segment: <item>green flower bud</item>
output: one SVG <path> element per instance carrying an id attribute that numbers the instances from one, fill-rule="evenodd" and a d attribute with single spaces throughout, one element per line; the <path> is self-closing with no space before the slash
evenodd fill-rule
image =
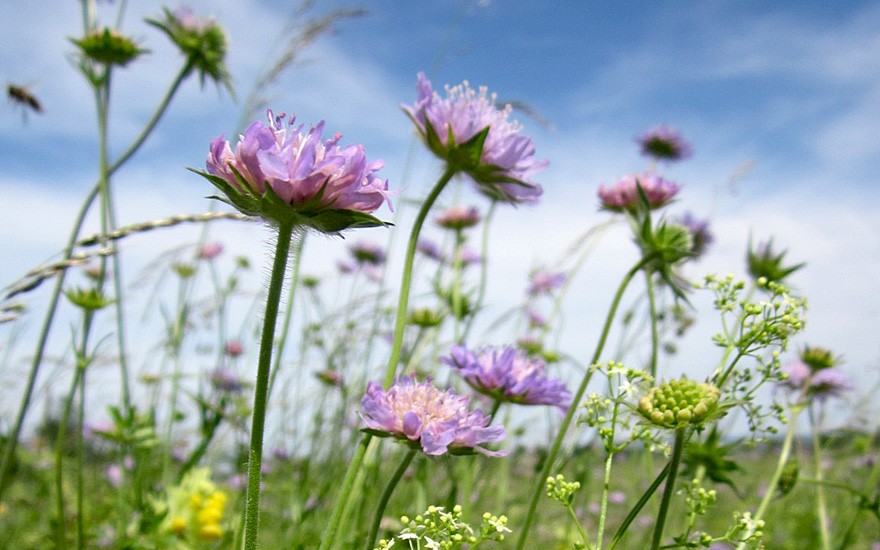
<path id="1" fill-rule="evenodd" d="M 428 328 L 440 325 L 445 317 L 442 314 L 429 308 L 420 308 L 411 312 L 409 322 L 423 328 Z"/>
<path id="2" fill-rule="evenodd" d="M 78 307 L 90 311 L 95 311 L 103 308 L 112 303 L 114 301 L 109 299 L 100 291 L 94 288 L 88 289 L 78 289 L 65 291 L 65 294 L 69 301 Z"/>
<path id="3" fill-rule="evenodd" d="M 801 361 L 810 367 L 813 372 L 833 367 L 838 363 L 838 358 L 834 357 L 831 351 L 825 348 L 806 346 L 800 353 L 800 357 Z"/>
<path id="4" fill-rule="evenodd" d="M 141 49 L 133 40 L 110 28 L 97 29 L 78 40 L 70 40 L 79 47 L 84 56 L 96 62 L 111 65 L 124 66 L 143 53 L 147 53 L 146 49 Z"/>
<path id="5" fill-rule="evenodd" d="M 207 76 L 218 84 L 223 83 L 232 94 L 230 76 L 225 64 L 225 58 L 227 51 L 227 42 L 224 30 L 215 20 L 208 18 L 204 19 L 196 17 L 192 10 L 185 8 L 181 8 L 173 12 L 164 8 L 164 19 L 160 20 L 147 19 L 147 22 L 161 30 L 170 38 L 190 62 L 193 68 L 199 72 L 200 78 L 203 84 Z"/>
<path id="6" fill-rule="evenodd" d="M 649 421 L 661 427 L 672 428 L 697 427 L 713 417 L 718 410 L 718 403 L 720 396 L 720 391 L 715 387 L 707 383 L 699 383 L 685 378 L 681 378 L 650 389 L 648 393 L 639 399 L 637 408 L 640 414 Z"/>
<path id="7" fill-rule="evenodd" d="M 791 266 L 784 266 L 783 263 L 787 251 L 785 250 L 779 253 L 774 253 L 771 240 L 759 245 L 753 250 L 750 245 L 747 254 L 747 263 L 748 271 L 752 276 L 762 287 L 769 283 L 776 282 L 781 282 L 789 275 L 802 268 L 806 264 L 802 263 Z"/>

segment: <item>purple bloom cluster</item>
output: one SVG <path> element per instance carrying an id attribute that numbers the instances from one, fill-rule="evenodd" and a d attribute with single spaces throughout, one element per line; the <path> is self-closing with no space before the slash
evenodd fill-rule
<path id="1" fill-rule="evenodd" d="M 447 209 L 439 216 L 435 219 L 435 223 L 442 227 L 447 229 L 460 230 L 474 226 L 480 222 L 481 218 L 478 210 L 474 207 L 466 207 L 458 205 Z"/>
<path id="2" fill-rule="evenodd" d="M 690 212 L 687 212 L 675 221 L 688 229 L 691 234 L 693 244 L 692 251 L 695 256 L 700 256 L 705 253 L 707 248 L 714 240 L 714 236 L 709 229 L 709 221 L 695 218 Z"/>
<path id="3" fill-rule="evenodd" d="M 646 132 L 636 139 L 641 146 L 643 155 L 652 157 L 659 160 L 667 160 L 671 161 L 684 159 L 692 156 L 692 149 L 689 143 L 686 142 L 676 130 L 666 125 L 662 125 Z"/>
<path id="4" fill-rule="evenodd" d="M 556 406 L 564 412 L 571 405 L 572 395 L 561 380 L 548 378 L 545 373 L 545 365 L 541 361 L 530 358 L 526 354 L 512 346 L 501 348 L 485 348 L 477 354 L 460 345 L 452 348 L 449 357 L 442 357 L 441 361 L 455 369 L 474 390 L 499 400 L 529 405 L 536 404 Z"/>
<path id="5" fill-rule="evenodd" d="M 350 251 L 357 263 L 362 265 L 366 264 L 373 265 L 382 265 L 386 260 L 386 254 L 383 248 L 379 245 L 370 241 L 360 241 L 350 246 Z"/>
<path id="6" fill-rule="evenodd" d="M 441 455 L 449 452 L 453 454 L 476 451 L 492 456 L 503 456 L 503 451 L 496 452 L 485 449 L 481 445 L 500 441 L 507 435 L 503 426 L 489 426 L 491 419 L 483 414 L 480 409 L 469 411 L 470 397 L 455 395 L 451 390 L 441 391 L 431 384 L 430 380 L 418 384 L 414 377 L 404 376 L 386 392 L 378 383 L 371 382 L 361 402 L 364 411 L 361 416 L 368 428 L 380 435 L 394 437 L 409 442 L 412 446 L 420 448 L 428 455 Z"/>
<path id="7" fill-rule="evenodd" d="M 554 290 L 560 288 L 565 282 L 567 278 L 565 273 L 557 272 L 552 272 L 544 270 L 540 270 L 533 273 L 530 278 L 530 282 L 528 290 L 528 295 L 534 297 L 539 295 L 548 294 Z"/>
<path id="8" fill-rule="evenodd" d="M 244 386 L 241 380 L 235 373 L 228 369 L 224 368 L 218 368 L 210 373 L 210 384 L 217 390 L 224 393 L 238 393 L 242 391 Z"/>
<path id="9" fill-rule="evenodd" d="M 638 187 L 640 186 L 651 208 L 658 208 L 665 205 L 675 197 L 679 190 L 679 185 L 664 178 L 652 172 L 644 172 L 640 174 L 626 176 L 620 179 L 612 187 L 601 186 L 598 193 L 604 208 L 615 211 L 631 211 L 635 209 L 639 201 Z"/>
<path id="10" fill-rule="evenodd" d="M 371 213 L 388 201 L 388 184 L 373 175 L 385 165 L 381 160 L 368 163 L 362 145 L 339 148 L 340 133 L 322 142 L 323 121 L 303 136 L 302 125 L 294 127 L 295 117 L 291 116 L 285 126 L 283 113 L 276 117 L 269 111 L 269 126 L 257 121 L 249 126 L 233 151 L 229 143 L 220 136 L 212 141 L 206 161 L 207 172 L 224 180 L 235 189 L 246 195 L 261 197 L 270 189 L 285 203 L 295 208 L 346 210 Z"/>
<path id="11" fill-rule="evenodd" d="M 795 391 L 801 391 L 805 395 L 809 395 L 821 400 L 831 397 L 839 397 L 844 393 L 853 389 L 852 381 L 839 368 L 827 368 L 815 371 L 802 361 L 795 361 L 782 371 L 789 377 L 782 382 L 783 387 Z"/>
<path id="12" fill-rule="evenodd" d="M 422 72 L 417 76 L 418 100 L 413 106 L 402 106 L 435 154 L 450 163 L 462 160 L 452 158 L 454 150 L 488 128 L 488 133 L 483 144 L 478 166 L 461 167 L 479 184 L 480 190 L 492 198 L 509 202 L 533 202 L 542 194 L 542 188 L 531 180 L 532 175 L 547 165 L 547 161 L 536 159 L 534 144 L 530 138 L 521 134 L 522 127 L 516 122 L 508 120 L 512 110 L 510 104 L 501 109 L 496 106 L 494 94 L 490 96 L 484 86 L 474 91 L 465 80 L 461 85 L 446 88 L 447 97 L 443 99 L 433 89 L 431 83 Z"/>

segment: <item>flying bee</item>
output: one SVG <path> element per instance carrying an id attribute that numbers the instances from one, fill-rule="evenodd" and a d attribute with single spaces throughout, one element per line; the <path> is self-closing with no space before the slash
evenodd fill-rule
<path id="1" fill-rule="evenodd" d="M 21 106 L 24 120 L 26 121 L 27 110 L 29 109 L 39 114 L 43 112 L 42 102 L 25 86 L 21 86 L 12 84 L 7 84 L 7 94 L 10 100 L 14 103 Z"/>

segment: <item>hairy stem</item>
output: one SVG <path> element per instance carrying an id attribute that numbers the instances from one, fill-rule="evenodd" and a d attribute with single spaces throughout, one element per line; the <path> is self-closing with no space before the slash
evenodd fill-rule
<path id="1" fill-rule="evenodd" d="M 292 237 L 293 225 L 289 223 L 279 225 L 275 254 L 267 298 L 260 348 L 254 398 L 252 424 L 249 452 L 244 529 L 244 550 L 256 550 L 259 526 L 260 483 L 262 459 L 262 451 L 270 370 L 274 343 L 275 329 L 290 246 Z"/>

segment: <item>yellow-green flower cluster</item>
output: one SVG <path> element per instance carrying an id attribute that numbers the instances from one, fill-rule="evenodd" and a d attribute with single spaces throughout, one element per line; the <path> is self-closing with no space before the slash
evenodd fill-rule
<path id="1" fill-rule="evenodd" d="M 456 504 L 450 512 L 443 507 L 431 505 L 424 513 L 412 518 L 406 516 L 400 517 L 404 528 L 393 540 L 382 539 L 374 550 L 388 550 L 394 546 L 396 540 L 405 541 L 412 548 L 416 547 L 440 550 L 460 550 L 466 545 L 474 547 L 487 540 L 496 541 L 503 541 L 506 533 L 512 532 L 507 526 L 507 516 L 497 516 L 487 512 L 483 514 L 478 536 L 470 525 L 462 520 L 462 507 Z"/>
<path id="2" fill-rule="evenodd" d="M 699 383 L 685 378 L 681 378 L 650 389 L 648 393 L 638 400 L 638 412 L 651 422 L 659 426 L 669 428 L 683 428 L 691 426 L 699 426 L 718 410 L 718 403 L 720 396 L 719 389 L 707 383 Z"/>
<path id="3" fill-rule="evenodd" d="M 558 474 L 556 477 L 548 476 L 546 480 L 547 496 L 561 503 L 566 506 L 570 506 L 574 494 L 580 487 L 580 483 L 576 481 L 572 482 L 566 482 L 563 474 Z"/>
<path id="4" fill-rule="evenodd" d="M 228 496 L 223 490 L 218 489 L 210 479 L 210 471 L 206 468 L 192 470 L 178 486 L 168 489 L 167 514 L 163 523 L 163 530 L 180 539 L 193 543 L 201 541 L 216 541 L 223 537 L 226 531 L 224 524 L 224 512 Z"/>

